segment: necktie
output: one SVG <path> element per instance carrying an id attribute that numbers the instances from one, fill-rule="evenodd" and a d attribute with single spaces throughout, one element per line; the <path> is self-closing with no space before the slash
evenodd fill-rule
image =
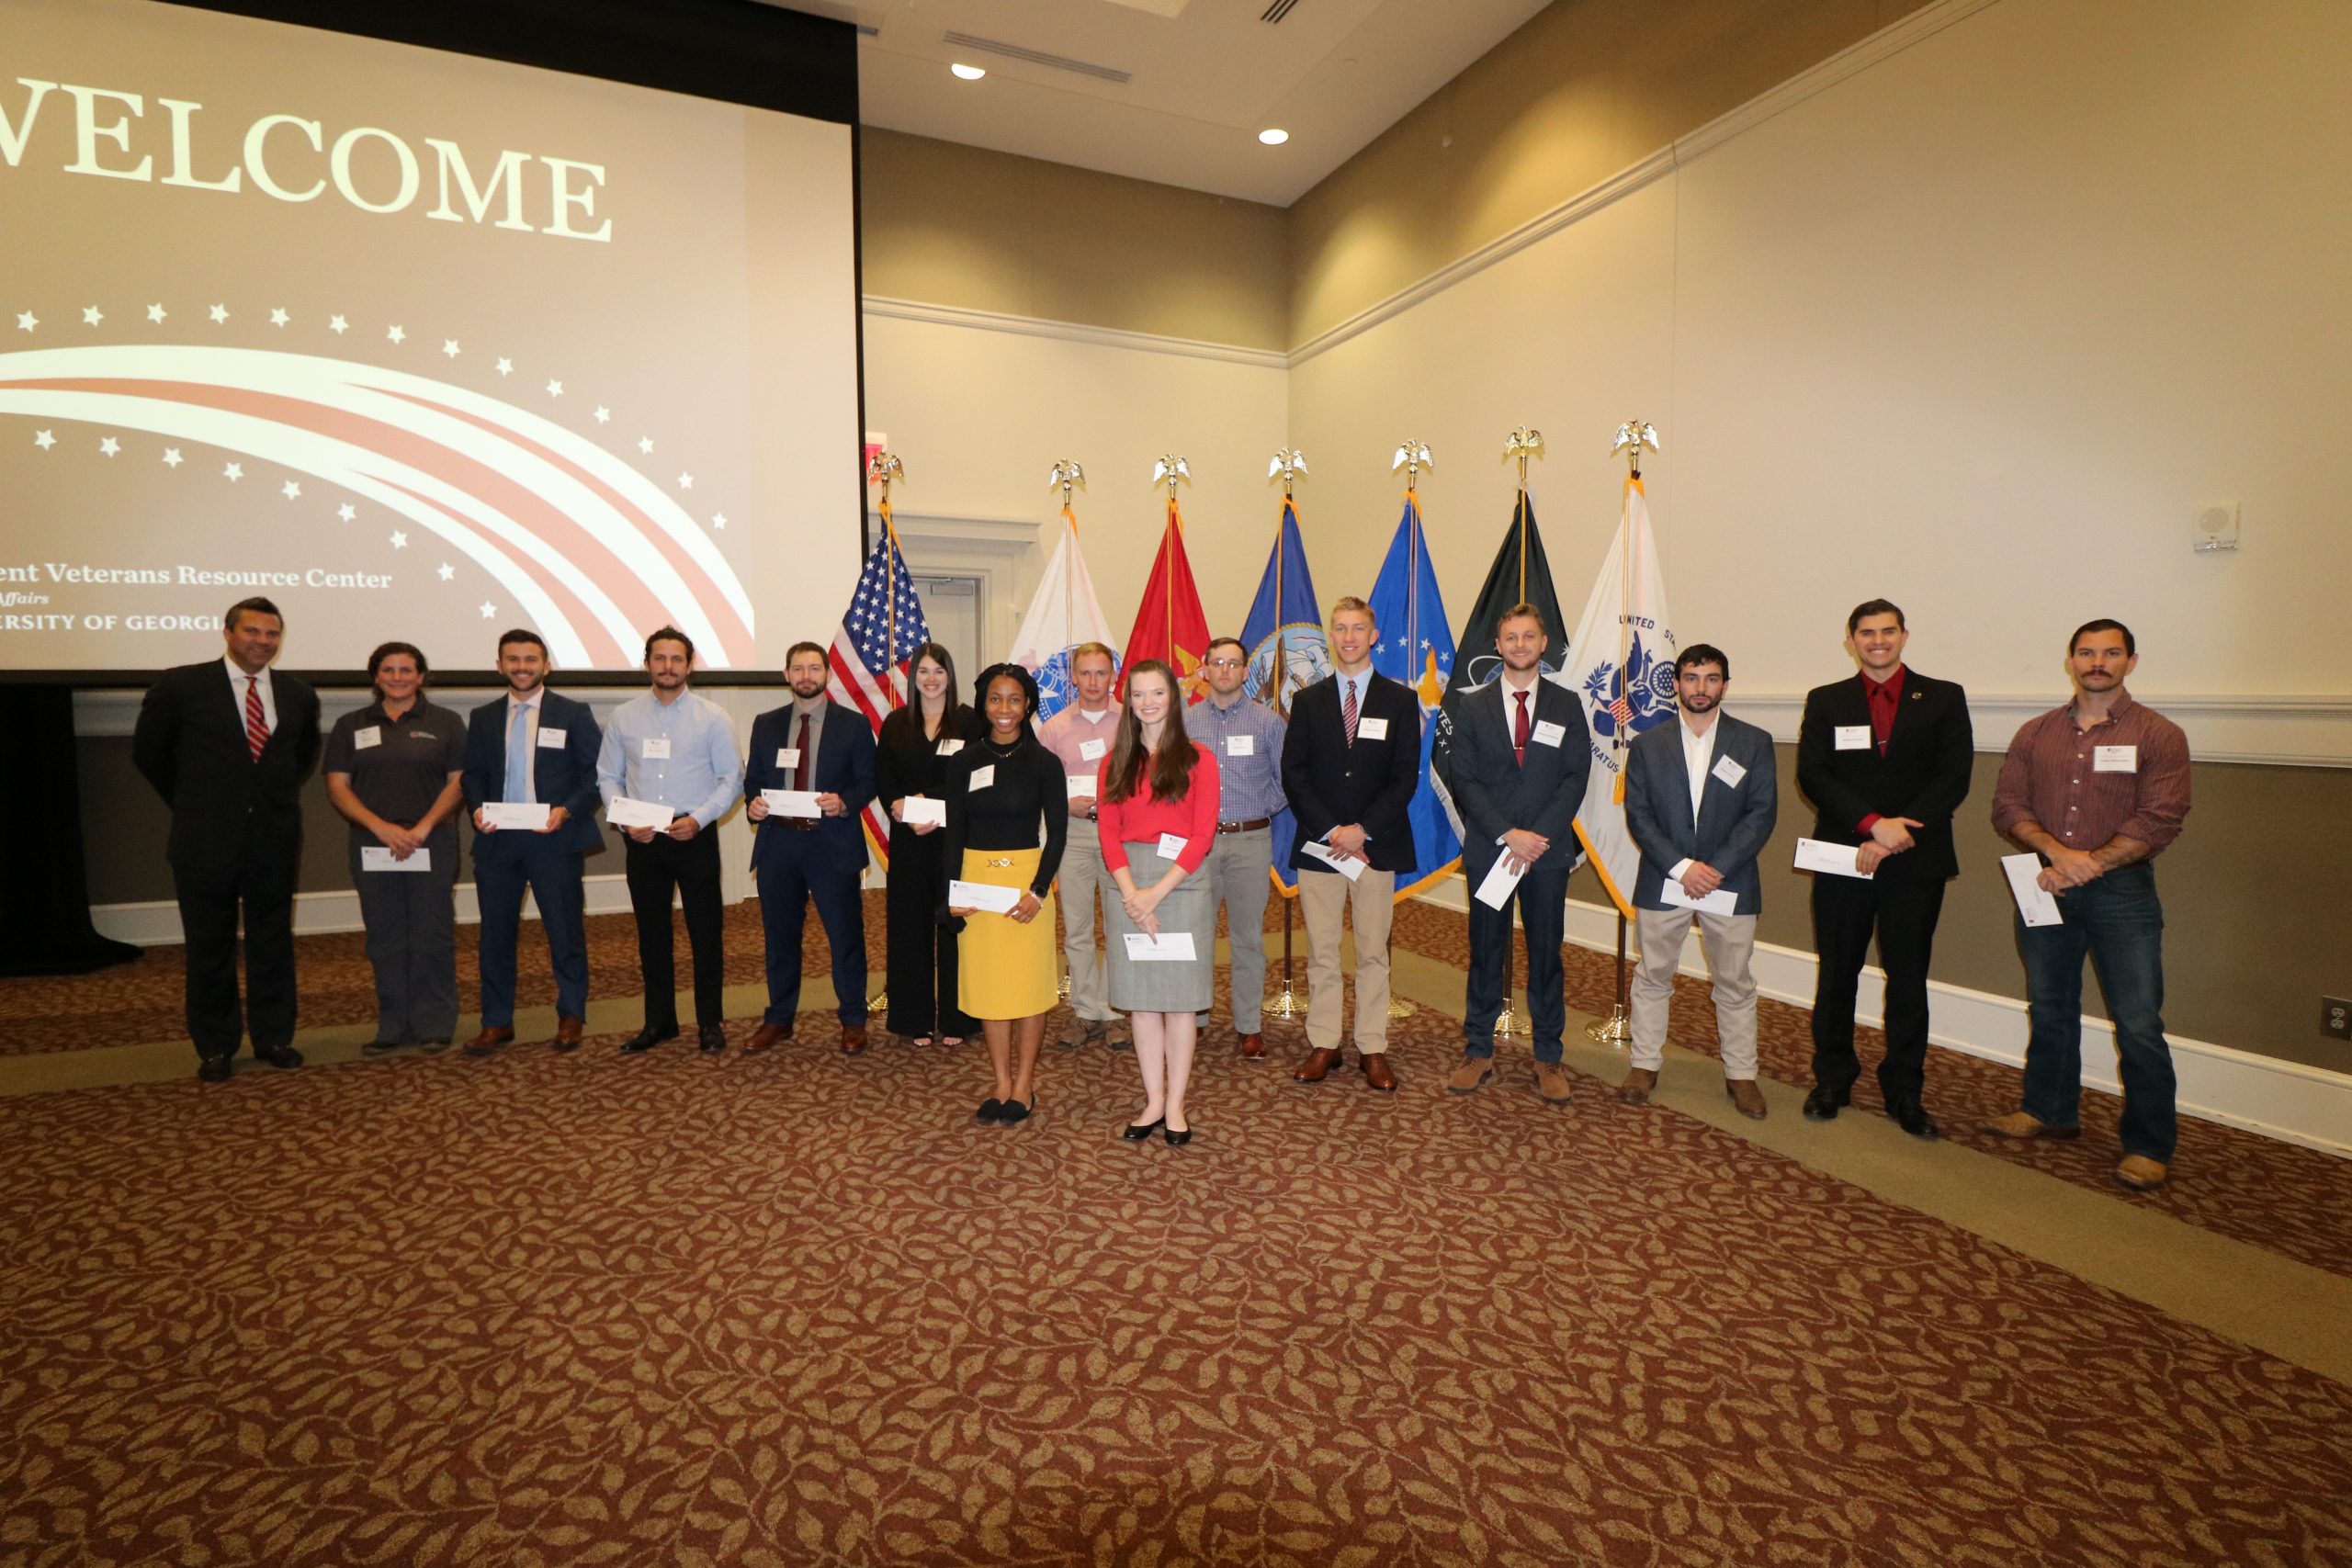
<path id="1" fill-rule="evenodd" d="M 510 704 L 510 729 L 506 752 L 504 798 L 508 803 L 529 804 L 533 795 L 528 742 L 530 709 L 522 704 Z"/>
<path id="2" fill-rule="evenodd" d="M 1356 737 L 1359 715 L 1355 686 L 1353 682 L 1343 682 L 1343 728 L 1347 744 L 1351 747 Z"/>
<path id="3" fill-rule="evenodd" d="M 1513 730 L 1513 747 L 1516 762 L 1522 766 L 1531 731 L 1529 703 L 1530 692 L 1515 693 L 1517 706 Z"/>
<path id="4" fill-rule="evenodd" d="M 811 761 L 809 716 L 804 713 L 800 717 L 794 790 L 805 792 L 809 788 Z"/>
<path id="5" fill-rule="evenodd" d="M 257 762 L 267 741 L 269 733 L 264 708 L 258 690 L 257 676 L 247 675 L 248 688 L 244 703 L 244 727 L 250 752 L 254 761 Z"/>

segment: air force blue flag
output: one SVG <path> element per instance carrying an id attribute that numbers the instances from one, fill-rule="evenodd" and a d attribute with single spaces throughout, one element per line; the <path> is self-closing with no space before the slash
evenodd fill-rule
<path id="1" fill-rule="evenodd" d="M 1417 496 L 1408 491 L 1399 525 L 1369 599 L 1379 634 L 1371 659 L 1376 671 L 1407 685 L 1416 693 L 1421 708 L 1419 782 L 1409 809 L 1415 851 L 1414 882 L 1397 886 L 1395 896 L 1401 900 L 1452 874 L 1460 862 L 1460 839 L 1430 778 L 1430 761 L 1443 698 L 1452 675 L 1456 648 L 1424 538 Z"/>
<path id="2" fill-rule="evenodd" d="M 1240 636 L 1251 660 L 1246 690 L 1248 699 L 1269 705 L 1286 720 L 1296 691 L 1329 675 L 1331 670 L 1318 602 L 1312 584 L 1294 502 L 1285 497 L 1277 538 Z M 1285 896 L 1295 895 L 1297 874 L 1289 863 L 1295 835 L 1295 818 L 1287 807 L 1275 815 L 1272 827 L 1274 879 Z"/>

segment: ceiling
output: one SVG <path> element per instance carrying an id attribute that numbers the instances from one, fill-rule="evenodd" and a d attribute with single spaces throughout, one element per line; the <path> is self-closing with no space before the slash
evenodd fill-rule
<path id="1" fill-rule="evenodd" d="M 792 8 L 859 23 L 861 113 L 865 124 L 1285 207 L 1547 4 L 1547 0 L 789 0 Z M 1048 57 L 1022 60 L 945 39 L 956 33 Z M 956 80 L 947 66 L 956 61 L 987 68 L 981 82 Z M 1261 146 L 1256 133 L 1271 126 L 1291 132 L 1286 145 Z"/>

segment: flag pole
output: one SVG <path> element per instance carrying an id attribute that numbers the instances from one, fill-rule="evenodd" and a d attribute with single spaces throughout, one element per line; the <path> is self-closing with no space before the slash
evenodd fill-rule
<path id="1" fill-rule="evenodd" d="M 1518 603 L 1527 602 L 1527 473 L 1530 458 L 1542 456 L 1543 438 L 1539 431 L 1525 425 L 1514 429 L 1509 435 L 1503 454 L 1506 459 L 1516 458 L 1518 475 L 1514 525 L 1518 552 Z M 1516 964 L 1516 945 L 1509 941 L 1506 932 L 1501 1010 L 1494 1027 L 1497 1037 L 1506 1039 L 1521 1037 L 1530 1032 L 1530 1026 L 1521 1022 L 1513 1002 Z"/>
<path id="2" fill-rule="evenodd" d="M 1435 467 L 1428 446 L 1416 438 L 1409 438 L 1398 447 L 1391 470 L 1401 465 L 1407 472 L 1406 503 L 1408 513 L 1407 534 L 1408 547 L 1407 652 L 1408 675 L 1410 660 L 1419 648 L 1418 614 L 1419 557 L 1421 539 L 1420 511 L 1418 494 L 1418 472 L 1422 466 Z M 1392 1021 L 1413 1017 L 1418 1010 L 1414 1004 L 1395 994 L 1393 984 L 1387 1015 Z M 1392 918 L 1389 945 L 1393 974 L 1393 921 Z"/>
<path id="3" fill-rule="evenodd" d="M 887 451 L 876 451 L 867 459 L 867 480 L 879 486 L 878 509 L 888 549 L 886 559 L 886 653 L 884 681 L 890 705 L 894 710 L 903 705 L 899 692 L 895 637 L 896 569 L 899 561 L 899 547 L 890 509 L 889 490 L 894 479 L 904 480 L 902 459 Z M 869 1013 L 888 1014 L 889 1001 L 887 987 L 868 1000 Z"/>
<path id="4" fill-rule="evenodd" d="M 1067 543 L 1074 543 L 1078 529 L 1073 508 L 1072 493 L 1074 488 L 1082 488 L 1085 482 L 1082 466 L 1074 459 L 1059 459 L 1049 471 L 1049 489 L 1059 487 L 1061 502 L 1060 517 L 1070 536 Z M 1066 559 L 1063 576 L 1065 606 L 1062 625 L 1066 636 L 1074 620 L 1074 574 Z M 1068 1000 L 1071 994 L 1070 977 L 1064 961 L 1062 944 L 1057 941 L 1057 966 L 1060 971 L 1057 984 L 1057 999 Z"/>
<path id="5" fill-rule="evenodd" d="M 1596 1043 L 1618 1046 L 1629 1046 L 1632 1037 L 1629 1014 L 1628 919 L 1621 906 L 1616 922 L 1615 984 L 1611 1015 L 1588 1026 L 1586 1035 Z M 1629 464 L 1628 492 L 1641 490 L 1640 460 L 1643 446 L 1658 450 L 1655 426 L 1634 418 L 1621 424 L 1612 452 L 1625 451 Z M 1618 678 L 1619 697 L 1630 705 L 1627 668 L 1632 637 L 1629 612 L 1621 609 Z M 1624 795 L 1624 758 L 1630 717 L 1612 726 L 1611 745 L 1616 765 L 1614 793 L 1621 805 Z M 1628 530 L 1621 558 L 1621 607 L 1633 604 L 1634 557 L 1636 542 Z"/>
<path id="6" fill-rule="evenodd" d="M 1269 477 L 1280 477 L 1284 491 L 1274 553 L 1275 591 L 1272 607 L 1275 655 L 1272 673 L 1276 716 L 1286 719 L 1287 670 L 1284 616 L 1287 536 L 1295 513 L 1295 479 L 1307 470 L 1302 451 L 1283 448 L 1274 455 Z M 1306 1010 L 1294 990 L 1294 930 L 1295 914 L 1294 891 L 1283 887 L 1276 876 L 1276 890 L 1283 909 L 1282 982 L 1277 997 L 1263 1006 L 1262 1012 L 1287 1021 L 1301 1015 Z M 1255 937 L 1262 942 L 1262 930 Z M 1239 933 L 1229 933 L 1237 941 Z"/>

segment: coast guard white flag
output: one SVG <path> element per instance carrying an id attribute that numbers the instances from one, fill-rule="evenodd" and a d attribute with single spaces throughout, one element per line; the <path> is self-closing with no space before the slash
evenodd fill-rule
<path id="1" fill-rule="evenodd" d="M 1114 650 L 1114 670 L 1118 664 L 1117 643 L 1105 621 L 1080 549 L 1074 515 L 1065 507 L 1061 536 L 1007 658 L 1035 674 L 1040 691 L 1039 724 L 1057 714 L 1072 697 L 1069 671 L 1071 649 L 1087 642 L 1099 642 Z"/>
<path id="2" fill-rule="evenodd" d="M 1579 693 L 1592 738 L 1594 762 L 1575 826 L 1597 873 L 1621 912 L 1629 920 L 1639 853 L 1626 828 L 1623 801 L 1627 749 L 1634 736 L 1660 723 L 1673 722 L 1677 708 L 1672 671 L 1677 650 L 1642 484 L 1633 478 L 1626 481 L 1621 524 L 1573 635 L 1561 681 Z"/>

